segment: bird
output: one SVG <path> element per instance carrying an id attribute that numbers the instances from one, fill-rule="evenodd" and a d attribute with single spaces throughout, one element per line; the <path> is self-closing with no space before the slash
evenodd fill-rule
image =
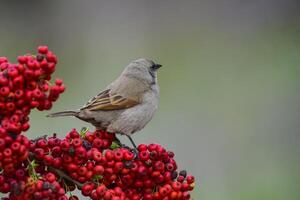
<path id="1" fill-rule="evenodd" d="M 110 84 L 102 91 L 99 94 L 92 98 L 78 110 L 74 110 L 58 112 L 47 115 L 48 117 L 72 116 L 89 123 L 96 127 L 97 130 L 104 130 L 110 133 L 114 133 L 124 135 L 126 135 L 136 150 L 136 145 L 132 139 L 131 135 L 143 129 L 152 118 L 158 107 L 160 93 L 157 78 L 158 69 L 163 66 L 149 59 L 143 58 L 139 58 L 129 63 L 118 78 Z"/>

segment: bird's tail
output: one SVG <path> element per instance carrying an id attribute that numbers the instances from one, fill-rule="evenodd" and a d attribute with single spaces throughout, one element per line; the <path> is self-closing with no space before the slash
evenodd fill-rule
<path id="1" fill-rule="evenodd" d="M 76 116 L 78 113 L 78 111 L 64 111 L 60 112 L 52 113 L 48 115 L 46 116 L 48 117 L 54 117 L 69 116 Z"/>

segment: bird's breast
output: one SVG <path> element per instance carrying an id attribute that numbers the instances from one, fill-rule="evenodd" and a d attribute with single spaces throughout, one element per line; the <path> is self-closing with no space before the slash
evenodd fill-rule
<path id="1" fill-rule="evenodd" d="M 127 134 L 131 134 L 144 128 L 152 118 L 157 108 L 158 102 L 158 95 L 152 91 L 150 91 L 145 93 L 143 97 L 143 101 L 139 104 L 125 110 L 119 115 L 118 119 L 111 124 L 107 129 L 113 132 L 117 132 Z"/>

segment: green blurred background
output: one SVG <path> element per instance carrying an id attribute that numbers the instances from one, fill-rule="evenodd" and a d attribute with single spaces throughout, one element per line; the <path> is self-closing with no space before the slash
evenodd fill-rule
<path id="1" fill-rule="evenodd" d="M 300 108 L 300 2 L 296 0 L 254 0 L 250 1 L 232 0 L 177 1 L 173 0 L 101 1 L 11 1 L 0 2 L 0 55 L 9 57 L 11 61 L 16 61 L 16 55 L 34 52 L 38 45 L 45 44 L 58 55 L 59 62 L 55 76 L 63 78 L 68 88 L 51 111 L 78 108 L 118 76 L 123 69 L 131 60 L 141 57 L 152 58 L 163 66 L 159 73 L 159 82 L 161 89 L 161 98 L 158 112 L 146 128 L 133 136 L 137 143 L 149 143 L 158 142 L 169 149 L 174 150 L 179 167 L 196 176 L 197 182 L 193 196 L 194 200 L 300 200 L 300 136 L 299 132 Z M 72 118 L 46 119 L 47 112 L 41 113 L 34 111 L 31 116 L 31 128 L 28 134 L 33 137 L 47 133 L 56 132 L 62 136 L 73 127 L 80 129 L 88 124 Z"/>

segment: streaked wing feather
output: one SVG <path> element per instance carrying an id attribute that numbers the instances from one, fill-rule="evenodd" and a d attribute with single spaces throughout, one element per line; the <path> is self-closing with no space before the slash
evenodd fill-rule
<path id="1" fill-rule="evenodd" d="M 91 111 L 103 110 L 105 111 L 112 110 L 116 110 L 123 109 L 135 106 L 136 105 L 140 103 L 136 100 L 130 99 L 131 98 L 126 98 L 120 95 L 116 94 L 110 94 L 110 90 L 106 90 L 95 97 L 86 104 L 82 109 L 87 109 Z"/>
<path id="2" fill-rule="evenodd" d="M 109 98 L 109 92 L 110 90 L 108 89 L 106 90 L 105 90 L 101 92 L 97 95 L 88 101 L 81 109 L 81 110 L 86 108 L 95 103 L 95 101 L 96 101 L 107 98 L 108 100 Z"/>

